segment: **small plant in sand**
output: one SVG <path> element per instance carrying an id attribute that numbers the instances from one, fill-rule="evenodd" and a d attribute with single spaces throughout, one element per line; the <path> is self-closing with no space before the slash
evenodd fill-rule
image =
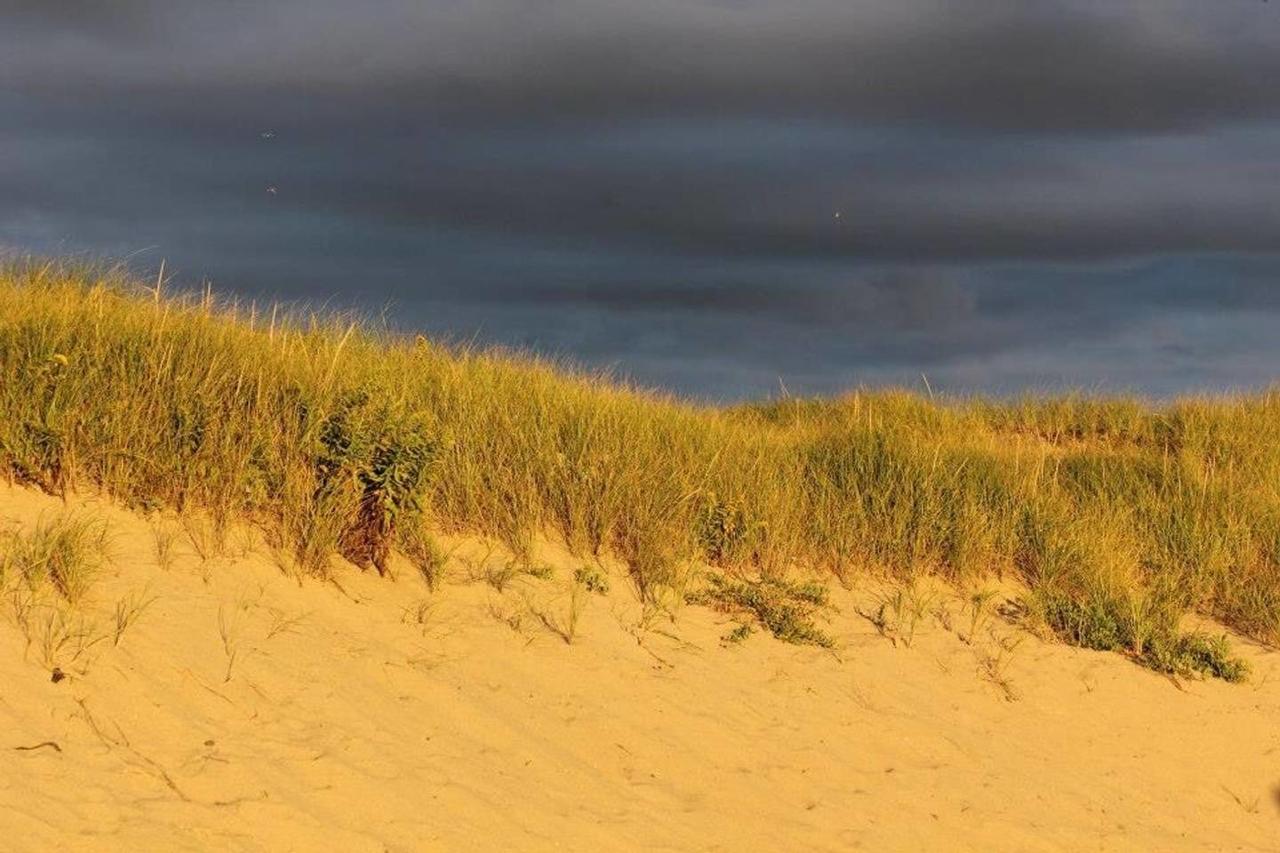
<path id="1" fill-rule="evenodd" d="M 98 632 L 83 615 L 73 613 L 68 606 L 55 603 L 40 608 L 41 613 L 30 621 L 34 628 L 34 636 L 28 638 L 29 646 L 33 639 L 42 665 L 53 673 L 56 680 L 66 670 L 76 669 L 83 675 L 87 669 L 85 657 L 88 651 L 107 638 L 106 634 Z"/>
<path id="2" fill-rule="evenodd" d="M 992 604 L 999 592 L 994 589 L 982 589 L 971 592 L 966 601 L 966 607 L 969 617 L 968 629 L 961 639 L 972 646 L 979 631 L 989 624 L 991 618 Z"/>
<path id="3" fill-rule="evenodd" d="M 1141 659 L 1143 663 L 1158 671 L 1183 676 L 1216 677 L 1232 683 L 1247 681 L 1251 670 L 1248 662 L 1232 654 L 1230 642 L 1225 635 L 1210 635 L 1199 631 L 1171 636 L 1157 635 L 1149 645 Z"/>
<path id="4" fill-rule="evenodd" d="M 234 666 L 239 656 L 239 639 L 240 635 L 239 614 L 241 610 L 239 605 L 231 609 L 230 614 L 225 604 L 219 606 L 217 621 L 219 634 L 226 661 L 223 683 L 231 682 Z"/>
<path id="5" fill-rule="evenodd" d="M 529 596 L 525 597 L 528 608 L 547 629 L 561 637 L 568 644 L 572 644 L 577 637 L 580 620 L 586 603 L 591 595 L 605 596 L 609 591 L 608 577 L 596 566 L 580 566 L 575 572 L 569 586 L 567 602 L 562 617 L 554 616 L 542 608 L 535 606 Z M 545 577 L 550 578 L 549 570 Z"/>
<path id="6" fill-rule="evenodd" d="M 436 606 L 435 602 L 428 598 L 424 598 L 404 608 L 401 621 L 407 624 L 412 624 L 424 629 L 429 622 Z"/>
<path id="7" fill-rule="evenodd" d="M 750 618 L 766 628 L 777 639 L 794 644 L 806 644 L 829 648 L 834 645 L 834 640 L 814 623 L 813 617 L 829 606 L 828 588 L 817 582 L 792 582 L 781 578 L 765 577 L 758 580 L 734 579 L 722 574 L 709 574 L 705 588 L 686 595 L 687 603 L 705 606 L 738 618 Z"/>
<path id="8" fill-rule="evenodd" d="M 62 514 L 40 520 L 31 531 L 9 531 L 0 541 L 0 563 L 5 566 L 4 575 L 12 572 L 19 575 L 33 588 L 47 583 L 69 602 L 75 603 L 85 594 L 106 558 L 107 542 L 105 525 L 89 518 L 73 514 Z"/>
<path id="9" fill-rule="evenodd" d="M 568 607 L 565 620 L 560 632 L 566 643 L 572 643 L 577 635 L 583 604 L 588 594 L 586 587 L 576 578 L 570 586 Z"/>
<path id="10" fill-rule="evenodd" d="M 871 621 L 878 631 L 896 646 L 900 642 L 909 649 L 913 643 L 918 627 L 939 597 L 937 593 L 913 579 L 910 583 L 897 586 L 890 592 L 880 595 L 875 612 L 869 613 L 860 611 L 861 615 Z"/>
<path id="11" fill-rule="evenodd" d="M 511 559 L 496 561 L 486 558 L 473 568 L 471 578 L 483 580 L 499 593 L 504 593 L 514 581 L 523 577 L 529 577 L 539 580 L 550 580 L 554 575 L 554 570 L 551 566 L 543 564 L 532 564 L 519 559 Z"/>
<path id="12" fill-rule="evenodd" d="M 125 632 L 138 621 L 144 611 L 154 603 L 155 597 L 147 595 L 147 589 L 141 592 L 128 595 L 117 601 L 114 610 L 114 622 L 113 645 L 118 647 Z"/>
<path id="13" fill-rule="evenodd" d="M 158 521 L 152 524 L 153 548 L 153 554 L 157 564 L 162 570 L 169 571 L 172 567 L 175 558 L 174 549 L 178 531 L 170 523 L 163 521 Z"/>
<path id="14" fill-rule="evenodd" d="M 980 675 L 996 687 L 1006 701 L 1013 702 L 1019 698 L 1008 673 L 1015 652 L 1022 643 L 1023 637 L 998 637 L 993 630 L 990 636 L 990 644 L 976 651 Z"/>
<path id="15" fill-rule="evenodd" d="M 306 619 L 310 614 L 305 612 L 291 616 L 282 610 L 271 609 L 270 614 L 270 622 L 264 638 L 268 641 L 282 635 L 294 632 Z"/>
<path id="16" fill-rule="evenodd" d="M 571 644 L 576 640 L 583 603 L 586 597 L 585 591 L 579 583 L 573 582 L 570 586 L 563 616 L 554 615 L 546 609 L 536 606 L 527 599 L 529 610 L 535 615 L 545 628 L 558 636 L 567 644 Z"/>
<path id="17" fill-rule="evenodd" d="M 255 553 L 258 549 L 261 541 L 259 534 L 252 526 L 240 524 L 231 527 L 228 537 L 228 554 L 237 559 L 243 559 Z"/>
<path id="18" fill-rule="evenodd" d="M 514 608 L 509 608 L 498 599 L 489 600 L 487 607 L 488 614 L 497 621 L 505 625 L 516 633 L 523 633 L 524 623 L 524 612 Z"/>
<path id="19" fill-rule="evenodd" d="M 585 591 L 600 595 L 607 595 L 610 589 L 609 579 L 599 567 L 586 565 L 579 568 L 575 571 L 574 577 L 575 585 L 581 586 Z"/>
<path id="20" fill-rule="evenodd" d="M 552 566 L 545 564 L 533 564 L 525 563 L 519 569 L 518 574 L 530 577 L 539 580 L 549 580 L 553 578 L 555 574 L 555 570 Z"/>
<path id="21" fill-rule="evenodd" d="M 24 583 L 15 586 L 8 591 L 8 601 L 13 621 L 25 637 L 28 650 L 33 637 L 32 628 L 32 621 L 33 613 L 38 604 L 36 592 Z"/>
<path id="22" fill-rule="evenodd" d="M 521 575 L 521 569 L 515 561 L 505 561 L 495 565 L 487 565 L 482 569 L 484 581 L 500 593 L 504 592 L 513 579 Z"/>
<path id="23" fill-rule="evenodd" d="M 1261 802 L 1261 797 L 1257 797 L 1247 800 L 1236 793 L 1231 789 L 1223 784 L 1222 788 L 1231 798 L 1246 814 L 1255 815 L 1259 813 Z M 1275 789 L 1275 797 L 1277 804 L 1280 804 L 1280 787 Z"/>
<path id="24" fill-rule="evenodd" d="M 224 551 L 226 543 L 226 529 L 220 525 L 207 513 L 196 511 L 187 511 L 180 515 L 179 522 L 187 537 L 188 543 L 207 572 L 207 564 Z M 166 555 L 171 553 L 172 542 L 170 543 Z"/>

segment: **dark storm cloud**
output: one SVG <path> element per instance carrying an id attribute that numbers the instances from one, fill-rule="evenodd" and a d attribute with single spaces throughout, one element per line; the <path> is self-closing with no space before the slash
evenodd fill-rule
<path id="1" fill-rule="evenodd" d="M 74 87 L 145 94 L 172 108 L 190 107 L 192 91 L 217 99 L 289 95 L 386 108 L 438 110 L 452 117 L 497 120 L 650 115 L 799 115 L 982 128 L 1091 131 L 1186 128 L 1228 121 L 1253 121 L 1280 116 L 1277 12 L 1261 0 L 1096 0 L 957 3 L 950 0 L 789 0 L 782 2 L 655 0 L 452 0 L 448 2 L 297 0 L 278 2 L 33 2 L 0 4 L 10 26 L 1 65 L 6 74 L 47 95 Z"/>
<path id="2" fill-rule="evenodd" d="M 13 141 L 0 175 L 11 202 L 45 199 L 107 214 L 129 207 L 151 208 L 160 198 L 195 213 L 226 204 L 252 205 L 262 214 L 262 188 L 271 182 L 283 187 L 275 212 L 316 212 L 416 230 L 460 229 L 473 235 L 708 259 L 934 263 L 1009 259 L 1070 261 L 1179 252 L 1273 252 L 1280 249 L 1280 169 L 1274 168 L 1280 132 L 1268 129 L 1114 140 L 920 138 L 901 132 L 872 133 L 822 125 L 692 124 L 661 130 L 645 124 L 506 135 L 494 141 L 479 133 L 426 125 L 354 138 L 338 133 L 281 134 L 265 144 L 251 126 L 237 135 L 197 133 L 144 135 L 132 129 L 89 141 L 61 132 Z"/>
<path id="3" fill-rule="evenodd" d="M 758 139 L 759 127 L 733 125 L 685 135 L 678 160 L 653 147 L 640 128 L 618 141 L 583 139 L 581 133 L 556 137 L 553 156 L 540 156 L 526 141 L 455 152 L 437 149 L 419 161 L 405 157 L 391 174 L 365 176 L 385 190 L 366 194 L 370 211 L 410 224 L 463 218 L 471 227 L 555 236 L 570 233 L 628 245 L 725 256 L 931 261 L 1000 258 L 1078 259 L 1175 251 L 1275 251 L 1280 245 L 1280 170 L 1273 169 L 1277 132 L 1219 134 L 1211 141 L 1182 137 L 1108 142 L 1037 140 L 918 139 L 890 133 L 871 140 L 862 133 L 807 126 L 773 133 L 751 144 L 729 138 Z M 395 182 L 415 190 L 398 194 L 388 190 Z M 492 183 L 477 194 L 477 174 Z M 336 200 L 346 187 L 328 188 Z"/>
<path id="4" fill-rule="evenodd" d="M 141 0 L 113 0 L 109 4 L 92 0 L 1 0 L 0 10 L 10 34 L 22 37 L 37 37 L 69 31 L 89 34 L 101 38 L 127 33 L 137 33 L 147 27 L 157 11 L 155 4 Z"/>
<path id="5" fill-rule="evenodd" d="M 544 305 L 559 303 L 594 307 L 612 311 L 666 314 L 672 312 L 755 315 L 808 328 L 839 327 L 851 328 L 871 318 L 888 330 L 940 333 L 963 326 L 974 317 L 974 295 L 941 273 L 896 271 L 892 273 L 864 276 L 832 285 L 784 288 L 759 282 L 716 282 L 700 285 L 650 284 L 615 284 L 609 287 L 594 287 L 585 284 L 532 287 L 519 294 L 525 300 Z"/>
<path id="6" fill-rule="evenodd" d="M 1266 331 L 1280 314 L 1280 8 L 1260 0 L 1030 0 L 957 3 L 952 0 L 438 0 L 223 2 L 0 2 L 0 245 L 53 253 L 85 249 L 122 257 L 255 296 L 278 295 L 381 310 L 395 325 L 566 354 L 688 392 L 725 397 L 770 390 L 781 373 L 792 391 L 828 391 L 856 381 L 914 381 L 920 372 L 951 388 L 998 389 L 1101 382 L 1164 393 L 1198 385 L 1265 382 L 1280 358 Z"/>

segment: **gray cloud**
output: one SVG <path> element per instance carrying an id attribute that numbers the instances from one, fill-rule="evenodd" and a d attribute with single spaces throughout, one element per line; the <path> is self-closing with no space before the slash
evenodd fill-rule
<path id="1" fill-rule="evenodd" d="M 1115 139 L 1010 139 L 851 129 L 840 125 L 694 122 L 622 124 L 494 135 L 428 123 L 327 132 L 292 132 L 284 115 L 278 138 L 264 143 L 255 125 L 207 131 L 132 127 L 86 138 L 76 127 L 37 132 L 38 118 L 10 139 L 0 178 L 9 201 L 103 216 L 168 207 L 203 214 L 215 208 L 244 207 L 266 216 L 264 186 L 276 183 L 282 190 L 269 212 L 320 214 L 421 231 L 463 231 L 478 236 L 697 258 L 845 262 L 972 262 L 1004 259 L 1081 260 L 1193 252 L 1280 252 L 1280 170 L 1274 167 L 1280 127 Z"/>
<path id="2" fill-rule="evenodd" d="M 617 283 L 604 287 L 586 284 L 525 287 L 517 298 L 542 306 L 564 303 L 622 313 L 672 314 L 676 313 L 763 316 L 776 323 L 794 324 L 802 328 L 854 328 L 865 323 L 875 323 L 881 332 L 925 332 L 939 335 L 967 326 L 976 316 L 974 295 L 944 274 L 920 270 L 898 270 L 820 286 L 781 287 L 760 282 L 688 284 Z"/>
<path id="3" fill-rule="evenodd" d="M 395 324 L 568 355 L 690 393 L 721 397 L 769 391 L 781 373 L 792 390 L 830 391 L 852 382 L 912 381 L 922 370 L 957 389 L 1100 383 L 1165 392 L 1227 381 L 1265 382 L 1280 351 L 1260 330 L 1280 315 L 1280 50 L 1280 9 L 1257 0 L 1033 0 L 958 4 L 941 0 L 652 0 L 437 0 L 113 3 L 0 1 L 0 246 L 49 252 L 89 250 L 122 257 L 153 271 L 160 257 L 188 283 L 206 277 L 246 295 L 312 299 L 388 312 Z"/>
<path id="4" fill-rule="evenodd" d="M 32 1 L 0 5 L 10 27 L 0 70 L 40 94 L 129 92 L 154 98 L 168 109 L 215 109 L 223 99 L 294 97 L 390 110 L 431 110 L 455 119 L 525 120 L 652 115 L 800 115 L 876 122 L 1051 131 L 1155 130 L 1277 118 L 1280 92 L 1273 84 L 1280 70 L 1280 13 L 1259 0 L 1164 0 L 1032 0 L 957 4 L 943 0 L 792 0 L 781 2 L 573 0 L 452 0 L 448 2 L 296 0 L 268 3 L 127 2 L 118 4 Z"/>

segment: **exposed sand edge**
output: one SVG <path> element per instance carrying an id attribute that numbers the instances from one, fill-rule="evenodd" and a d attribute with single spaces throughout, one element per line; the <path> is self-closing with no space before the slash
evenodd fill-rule
<path id="1" fill-rule="evenodd" d="M 393 583 L 349 570 L 333 585 L 287 578 L 262 548 L 200 561 L 184 532 L 175 538 L 175 561 L 164 570 L 155 559 L 154 523 L 97 499 L 76 497 L 67 506 L 107 519 L 114 558 L 86 604 L 92 635 L 113 634 L 115 602 L 143 594 L 155 600 L 115 645 L 110 636 L 70 662 L 71 646 L 56 651 L 70 677 L 52 684 L 38 610 L 32 645 L 15 623 L 10 601 L 0 602 L 0 837 L 6 850 L 878 850 L 1276 850 L 1280 835 L 1280 654 L 1236 640 L 1256 672 L 1249 684 L 1173 683 L 1115 656 L 1047 644 L 1003 624 L 973 647 L 934 622 L 922 625 L 911 648 L 895 647 L 855 612 L 868 596 L 837 590 L 837 653 L 785 645 L 758 634 L 739 646 L 721 647 L 728 620 L 700 608 L 685 608 L 677 622 L 644 621 L 633 596 L 617 576 L 611 594 L 586 601 L 576 642 L 569 646 L 535 615 L 563 620 L 574 561 L 550 548 L 553 580 L 518 579 L 501 594 L 482 582 L 465 583 L 462 557 L 479 555 L 478 543 L 459 542 L 447 582 L 434 595 L 409 571 Z M 0 486 L 0 525 L 24 525 L 67 508 L 56 498 Z M 1001 636 L 1022 640 L 1001 665 L 1017 701 L 982 673 Z"/>

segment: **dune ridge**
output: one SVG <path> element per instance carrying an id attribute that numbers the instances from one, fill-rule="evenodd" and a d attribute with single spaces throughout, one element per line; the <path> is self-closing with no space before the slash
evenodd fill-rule
<path id="1" fill-rule="evenodd" d="M 1273 644 L 1280 636 L 1280 394 L 1273 392 L 1157 404 L 1122 398 L 939 399 L 900 391 L 855 392 L 833 401 L 788 399 L 725 409 L 681 402 L 518 354 L 452 348 L 324 315 L 289 315 L 278 308 L 163 291 L 163 282 L 140 283 L 120 270 L 56 262 L 12 261 L 0 278 L 0 472 L 58 494 L 81 484 L 103 490 L 131 507 L 208 511 L 218 527 L 249 519 L 303 570 L 323 577 L 334 554 L 380 570 L 396 548 L 430 576 L 441 556 L 427 529 L 492 536 L 526 563 L 532 541 L 549 534 L 583 559 L 619 558 L 643 600 L 665 608 L 683 599 L 704 567 L 770 579 L 801 575 L 849 578 L 884 572 L 909 585 L 928 575 L 971 590 L 995 575 L 1019 581 L 1030 619 L 1069 644 L 1118 651 L 1160 672 L 1242 678 L 1247 673 L 1220 637 L 1184 632 L 1187 615 L 1209 616 L 1245 635 Z"/>

